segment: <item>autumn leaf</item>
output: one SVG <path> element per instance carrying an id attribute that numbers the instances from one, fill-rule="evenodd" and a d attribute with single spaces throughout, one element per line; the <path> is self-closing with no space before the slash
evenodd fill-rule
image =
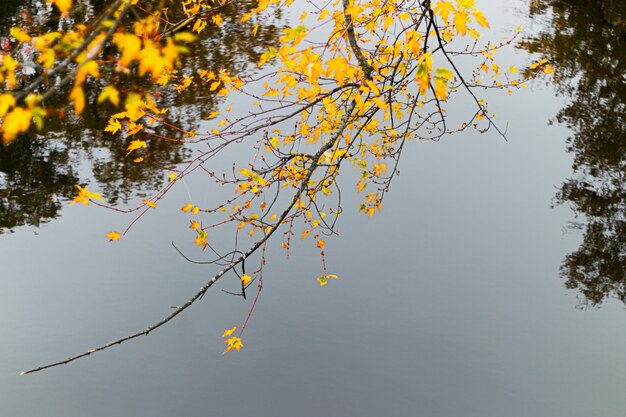
<path id="1" fill-rule="evenodd" d="M 153 208 L 153 209 L 157 207 L 157 204 L 147 199 L 143 199 L 143 201 L 148 207 Z"/>
<path id="2" fill-rule="evenodd" d="M 454 5 L 449 1 L 440 1 L 435 5 L 434 9 L 433 9 L 435 13 L 442 17 L 442 18 L 446 23 L 449 22 L 449 18 L 450 14 L 454 11 Z"/>
<path id="3" fill-rule="evenodd" d="M 10 142 L 19 134 L 27 131 L 30 126 L 32 115 L 30 110 L 19 107 L 17 107 L 5 116 L 2 126 L 4 144 L 8 144 Z"/>
<path id="4" fill-rule="evenodd" d="M 168 181 L 171 182 L 175 181 L 177 177 L 177 173 L 171 172 L 173 173 L 168 174 Z"/>
<path id="5" fill-rule="evenodd" d="M 204 230 L 200 229 L 198 229 L 196 238 L 194 242 L 196 245 L 200 246 L 204 249 L 207 245 L 206 238 L 207 238 L 207 234 Z"/>
<path id="6" fill-rule="evenodd" d="M 3 117 L 8 111 L 11 107 L 15 106 L 15 100 L 13 94 L 7 93 L 0 95 L 0 117 Z"/>
<path id="7" fill-rule="evenodd" d="M 227 344 L 227 346 L 225 350 L 224 350 L 222 354 L 224 354 L 234 349 L 238 352 L 240 351 L 240 350 L 243 346 L 241 339 L 238 337 L 232 337 L 228 339 L 223 342 Z"/>
<path id="8" fill-rule="evenodd" d="M 200 223 L 197 221 L 193 220 L 188 228 L 196 230 L 200 228 Z"/>
<path id="9" fill-rule="evenodd" d="M 211 16 L 211 18 L 212 22 L 219 27 L 222 23 L 223 22 L 223 18 L 218 14 Z"/>
<path id="10" fill-rule="evenodd" d="M 111 232 L 106 235 L 106 236 L 109 240 L 110 241 L 118 241 L 120 238 L 120 233 L 116 232 Z"/>
<path id="11" fill-rule="evenodd" d="M 251 277 L 249 275 L 245 274 L 243 274 L 240 279 L 244 286 L 248 285 L 251 281 Z"/>
<path id="12" fill-rule="evenodd" d="M 87 187 L 81 187 L 80 185 L 76 185 L 77 190 L 78 188 L 79 193 L 73 200 L 70 204 L 71 205 L 78 203 L 82 203 L 86 206 L 89 205 L 90 200 L 93 199 L 102 200 L 102 194 L 98 193 L 93 193 L 88 190 Z"/>
<path id="13" fill-rule="evenodd" d="M 132 152 L 139 149 L 144 148 L 146 148 L 147 145 L 145 141 L 139 140 L 132 140 L 127 148 L 127 156 Z"/>
<path id="14" fill-rule="evenodd" d="M 74 101 L 74 111 L 76 115 L 80 115 L 85 107 L 85 98 L 84 91 L 82 87 L 77 85 L 72 90 L 70 94 L 69 98 Z"/>
<path id="15" fill-rule="evenodd" d="M 30 42 L 32 38 L 25 32 L 23 31 L 18 27 L 13 27 L 10 29 L 10 33 L 18 42 L 22 43 L 26 42 Z"/>
<path id="16" fill-rule="evenodd" d="M 132 61 L 136 59 L 141 49 L 141 39 L 133 34 L 125 33 L 117 33 L 113 35 L 113 42 L 122 53 L 117 62 L 118 69 L 125 69 Z"/>
<path id="17" fill-rule="evenodd" d="M 47 3 L 52 3 L 58 8 L 61 13 L 65 15 L 68 13 L 72 6 L 72 0 L 46 0 L 49 2 Z"/>
<path id="18" fill-rule="evenodd" d="M 122 126 L 119 120 L 115 119 L 111 120 L 109 120 L 109 124 L 105 127 L 104 131 L 106 132 L 110 132 L 114 134 L 122 128 Z"/>
<path id="19" fill-rule="evenodd" d="M 322 250 L 324 250 L 325 245 L 325 241 L 321 239 L 320 238 L 317 242 L 317 247 Z"/>
<path id="20" fill-rule="evenodd" d="M 479 10 L 478 9 L 474 9 L 472 13 L 476 21 L 479 25 L 483 27 L 490 28 L 490 26 L 483 13 Z"/>
<path id="21" fill-rule="evenodd" d="M 224 333 L 222 335 L 223 338 L 231 335 L 237 330 L 237 326 L 236 326 L 232 328 L 224 331 Z"/>
<path id="22" fill-rule="evenodd" d="M 315 279 L 319 282 L 320 286 L 324 286 L 327 285 L 328 281 L 328 279 L 338 279 L 338 276 L 334 274 L 328 274 L 330 275 L 320 276 Z"/>
<path id="23" fill-rule="evenodd" d="M 180 210 L 184 212 L 188 212 L 189 211 L 193 208 L 193 204 L 189 203 L 186 203 Z"/>
<path id="24" fill-rule="evenodd" d="M 97 102 L 101 103 L 108 100 L 116 107 L 119 103 L 120 99 L 119 98 L 119 93 L 117 89 L 113 86 L 109 85 L 109 86 L 104 87 L 98 97 Z"/>

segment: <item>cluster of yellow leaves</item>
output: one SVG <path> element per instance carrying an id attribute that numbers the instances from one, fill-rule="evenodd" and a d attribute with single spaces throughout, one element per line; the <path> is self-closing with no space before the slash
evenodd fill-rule
<path id="1" fill-rule="evenodd" d="M 183 212 L 190 212 L 195 215 L 196 214 L 200 211 L 200 208 L 190 203 L 186 203 L 180 210 Z"/>
<path id="2" fill-rule="evenodd" d="M 243 344 L 240 338 L 235 336 L 233 336 L 223 341 L 227 346 L 225 350 L 224 350 L 222 354 L 225 354 L 234 349 L 235 349 L 238 353 L 243 346 Z M 222 336 L 224 338 L 231 336 L 237 329 L 236 326 L 232 328 L 225 331 Z"/>
<path id="3" fill-rule="evenodd" d="M 464 36 L 469 33 L 474 39 L 478 39 L 480 36 L 477 30 L 469 27 L 473 18 L 478 25 L 489 28 L 489 24 L 481 11 L 475 7 L 475 0 L 458 0 L 454 3 L 449 0 L 441 0 L 432 7 L 434 11 L 448 26 L 451 21 L 457 34 Z"/>
<path id="4" fill-rule="evenodd" d="M 250 170 L 246 169 L 241 169 L 240 174 L 245 177 L 247 177 L 248 181 L 242 182 L 236 187 L 236 191 L 242 193 L 249 192 L 253 193 L 257 193 L 260 191 L 260 187 L 268 186 L 268 181 L 258 174 Z"/>

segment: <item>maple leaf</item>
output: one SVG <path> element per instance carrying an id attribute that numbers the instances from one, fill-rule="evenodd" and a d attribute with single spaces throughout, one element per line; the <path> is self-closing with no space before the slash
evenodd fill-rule
<path id="1" fill-rule="evenodd" d="M 118 59 L 117 64 L 118 69 L 124 69 L 137 57 L 141 49 L 141 39 L 133 34 L 125 33 L 117 33 L 113 35 L 113 42 L 122 53 L 121 57 Z"/>
<path id="2" fill-rule="evenodd" d="M 142 148 L 146 148 L 147 145 L 145 141 L 139 140 L 132 140 L 127 148 L 127 157 L 132 151 L 137 150 Z"/>
<path id="3" fill-rule="evenodd" d="M 109 240 L 110 241 L 116 241 L 120 239 L 120 233 L 114 231 L 107 234 L 106 236 Z"/>
<path id="4" fill-rule="evenodd" d="M 239 352 L 240 350 L 243 346 L 241 339 L 238 337 L 232 337 L 228 339 L 223 342 L 227 344 L 227 346 L 225 350 L 224 350 L 222 354 L 224 354 L 234 349 Z"/>
<path id="5" fill-rule="evenodd" d="M 90 200 L 93 199 L 102 200 L 102 194 L 98 193 L 93 193 L 88 190 L 87 187 L 81 187 L 80 185 L 76 185 L 77 190 L 78 188 L 79 193 L 73 200 L 70 204 L 71 205 L 78 203 L 82 203 L 86 206 L 89 205 Z"/>
<path id="6" fill-rule="evenodd" d="M 114 134 L 122 128 L 121 124 L 119 120 L 115 119 L 113 120 L 109 120 L 109 124 L 105 127 L 104 131 L 106 132 L 110 132 Z"/>
<path id="7" fill-rule="evenodd" d="M 434 8 L 434 12 L 441 16 L 443 20 L 447 23 L 449 22 L 449 16 L 454 9 L 454 5 L 450 2 L 448 1 L 441 1 L 436 4 Z"/>
<path id="8" fill-rule="evenodd" d="M 490 26 L 488 22 L 482 12 L 481 10 L 475 9 L 472 13 L 478 24 L 483 27 L 490 28 Z"/>
<path id="9" fill-rule="evenodd" d="M 236 331 L 237 327 L 238 326 L 236 326 L 232 328 L 224 331 L 224 333 L 222 335 L 223 338 L 231 335 Z"/>

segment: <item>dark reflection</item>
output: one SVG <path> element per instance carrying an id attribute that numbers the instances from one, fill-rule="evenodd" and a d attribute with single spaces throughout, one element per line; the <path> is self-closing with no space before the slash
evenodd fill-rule
<path id="1" fill-rule="evenodd" d="M 525 41 L 522 47 L 549 60 L 556 69 L 554 81 L 559 92 L 571 98 L 571 102 L 557 114 L 556 120 L 568 126 L 572 132 L 572 137 L 568 139 L 568 150 L 574 155 L 573 174 L 562 185 L 556 197 L 557 203 L 571 206 L 582 219 L 577 226 L 584 230 L 583 242 L 577 250 L 567 255 L 561 266 L 561 272 L 568 288 L 579 289 L 587 304 L 598 305 L 609 297 L 616 297 L 626 303 L 626 193 L 625 187 L 626 169 L 626 3 L 622 0 L 533 0 L 529 11 L 532 17 L 546 16 L 550 25 L 548 29 Z"/>
<path id="2" fill-rule="evenodd" d="M 87 105 L 80 118 L 72 117 L 71 107 L 64 98 L 68 96 L 70 86 L 64 86 L 59 93 L 48 98 L 45 103 L 46 108 L 65 110 L 66 118 L 51 117 L 46 120 L 44 129 L 38 132 L 33 129 L 5 147 L 0 145 L 0 233 L 21 225 L 38 225 L 58 216 L 63 203 L 76 194 L 74 185 L 92 182 L 89 186 L 92 191 L 103 193 L 110 204 L 126 202 L 135 197 L 148 195 L 162 186 L 166 179 L 162 168 L 179 164 L 189 155 L 189 150 L 179 143 L 142 135 L 126 139 L 103 132 L 109 115 L 119 110 L 107 104 L 95 105 L 99 88 L 86 91 Z M 224 20 L 219 28 L 209 24 L 184 58 L 180 74 L 193 75 L 198 68 L 216 72 L 222 69 L 241 74 L 256 66 L 262 52 L 270 45 L 275 45 L 281 29 L 270 21 L 260 25 L 254 37 L 254 22 L 240 24 L 241 16 L 257 6 L 257 0 L 242 0 L 220 9 L 219 13 Z M 197 128 L 198 121 L 216 109 L 221 97 L 209 91 L 209 85 L 194 86 L 179 94 L 172 87 L 156 89 L 152 84 L 134 75 L 119 74 L 102 67 L 100 85 L 114 84 L 121 94 L 148 92 L 159 99 L 159 106 L 169 107 L 168 122 L 184 129 Z M 4 37 L 12 26 L 19 26 L 32 33 L 47 29 L 58 30 L 59 17 L 57 12 L 49 13 L 45 0 L 3 0 L 0 5 L 0 47 L 5 51 L 14 52 L 18 44 Z M 75 9 L 71 18 L 77 22 L 93 20 L 110 2 L 102 0 L 75 2 Z M 137 155 L 126 157 L 127 142 L 140 138 L 149 144 L 141 164 L 133 162 Z M 181 139 L 181 132 L 160 124 L 155 132 L 162 136 Z M 174 23 L 184 18 L 170 12 L 168 18 Z M 29 74 L 21 74 L 20 82 L 27 83 Z M 28 58 L 21 54 L 23 63 Z"/>

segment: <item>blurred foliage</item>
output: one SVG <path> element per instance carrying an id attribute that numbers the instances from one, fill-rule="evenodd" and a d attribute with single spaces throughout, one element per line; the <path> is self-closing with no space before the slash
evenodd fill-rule
<path id="1" fill-rule="evenodd" d="M 567 255 L 561 266 L 561 274 L 568 288 L 578 289 L 588 305 L 597 306 L 610 297 L 615 297 L 626 303 L 626 59 L 626 2 L 607 0 L 532 0 L 530 8 L 530 17 L 545 17 L 549 25 L 546 29 L 524 41 L 520 47 L 549 60 L 556 69 L 553 79 L 559 93 L 570 98 L 570 102 L 557 114 L 556 120 L 570 128 L 573 134 L 568 140 L 568 150 L 574 156 L 573 173 L 562 185 L 556 196 L 556 203 L 570 206 L 582 220 L 575 225 L 584 231 L 583 242 L 577 250 Z"/>
<path id="2" fill-rule="evenodd" d="M 189 150 L 179 143 L 155 138 L 145 138 L 148 144 L 145 160 L 140 164 L 134 163 L 132 156 L 127 157 L 126 142 L 103 132 L 110 114 L 116 111 L 109 103 L 96 104 L 96 93 L 87 91 L 87 105 L 80 117 L 71 116 L 71 106 L 60 97 L 67 97 L 70 88 L 69 84 L 45 101 L 45 107 L 57 109 L 69 116 L 58 118 L 47 118 L 43 130 L 22 135 L 7 147 L 0 146 L 0 233 L 21 225 L 37 226 L 58 216 L 63 203 L 75 192 L 74 184 L 96 183 L 90 187 L 105 194 L 108 204 L 124 203 L 135 197 L 142 197 L 161 187 L 166 179 L 162 167 L 180 164 L 189 154 Z M 220 27 L 209 25 L 190 49 L 179 72 L 190 75 L 201 69 L 217 72 L 222 69 L 241 74 L 255 67 L 262 53 L 268 46 L 276 44 L 281 28 L 271 22 L 259 25 L 255 37 L 253 33 L 254 25 L 240 24 L 241 16 L 256 6 L 256 0 L 243 0 L 219 10 L 224 21 Z M 101 85 L 114 84 L 122 93 L 149 92 L 169 107 L 167 121 L 186 130 L 217 108 L 220 97 L 203 86 L 179 93 L 172 89 L 158 88 L 150 81 L 135 74 L 119 74 L 101 67 L 104 76 L 98 81 Z M 0 47 L 4 52 L 15 53 L 18 45 L 7 36 L 11 27 L 17 26 L 31 32 L 58 28 L 61 23 L 59 13 L 44 0 L 5 0 L 0 3 Z M 69 18 L 72 23 L 92 22 L 109 3 L 103 0 L 84 0 L 75 3 Z M 18 81 L 23 87 L 42 70 L 33 64 L 32 70 L 22 72 Z M 158 134 L 165 137 L 179 137 L 181 132 L 160 124 Z M 185 17 L 174 15 L 172 11 L 168 17 L 171 22 L 181 21 Z M 20 51 L 22 61 L 28 69 L 29 56 Z M 149 10 L 149 3 L 142 5 Z"/>

